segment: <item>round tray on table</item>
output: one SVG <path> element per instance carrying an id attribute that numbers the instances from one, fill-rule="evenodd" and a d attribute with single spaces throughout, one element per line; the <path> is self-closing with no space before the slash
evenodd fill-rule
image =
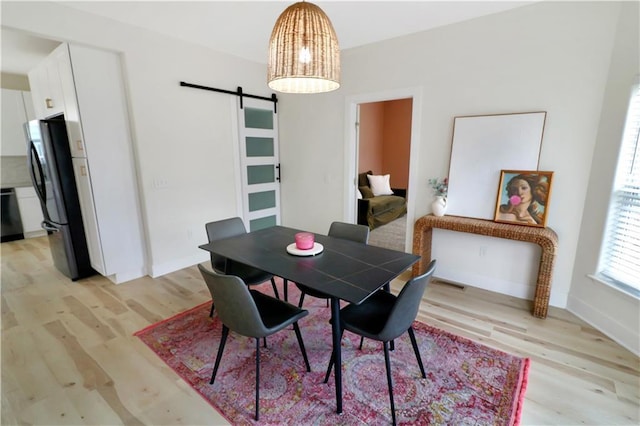
<path id="1" fill-rule="evenodd" d="M 292 243 L 287 246 L 286 250 L 289 254 L 297 256 L 311 256 L 316 255 L 322 252 L 324 248 L 322 244 L 315 242 L 313 247 L 311 249 L 303 250 L 297 248 L 295 243 Z"/>

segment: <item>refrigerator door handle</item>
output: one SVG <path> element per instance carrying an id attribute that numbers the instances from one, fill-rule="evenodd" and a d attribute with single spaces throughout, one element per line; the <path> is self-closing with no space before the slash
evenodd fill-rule
<path id="1" fill-rule="evenodd" d="M 46 220 L 45 220 L 41 223 L 41 227 L 45 230 L 51 232 L 59 232 L 60 230 L 59 228 L 54 226 L 49 222 Z"/>
<path id="2" fill-rule="evenodd" d="M 40 199 L 41 203 L 46 203 L 46 185 L 42 182 L 38 182 L 37 177 L 35 173 L 34 162 L 38 169 L 38 175 L 41 179 L 44 175 L 42 165 L 38 156 L 38 153 L 32 141 L 30 144 L 30 154 L 28 158 L 29 162 L 29 169 L 34 187 Z"/>

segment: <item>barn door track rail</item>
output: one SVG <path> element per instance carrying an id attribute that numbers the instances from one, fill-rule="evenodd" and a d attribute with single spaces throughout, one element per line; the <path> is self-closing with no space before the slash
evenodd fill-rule
<path id="1" fill-rule="evenodd" d="M 243 97 L 264 100 L 273 102 L 274 106 L 274 113 L 277 113 L 277 104 L 278 100 L 275 93 L 268 97 L 261 96 L 244 93 L 242 87 L 240 86 L 237 87 L 236 91 L 227 90 L 200 85 L 185 82 L 181 81 L 180 86 L 188 87 L 198 89 L 211 91 L 233 95 L 240 97 L 240 108 L 243 109 Z"/>

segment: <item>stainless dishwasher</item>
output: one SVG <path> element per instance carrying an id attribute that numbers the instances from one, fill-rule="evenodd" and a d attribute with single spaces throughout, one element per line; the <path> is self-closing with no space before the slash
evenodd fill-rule
<path id="1" fill-rule="evenodd" d="M 1 188 L 1 242 L 2 242 L 24 239 L 23 228 L 18 203 L 17 196 L 14 188 Z"/>

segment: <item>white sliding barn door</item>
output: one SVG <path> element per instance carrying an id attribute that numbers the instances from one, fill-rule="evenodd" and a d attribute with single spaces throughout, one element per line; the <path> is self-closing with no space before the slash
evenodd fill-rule
<path id="1" fill-rule="evenodd" d="M 280 223 L 280 176 L 278 144 L 278 126 L 277 115 L 274 111 L 274 103 L 270 101 L 247 98 L 242 98 L 243 107 L 240 109 L 240 99 L 238 99 L 238 118 L 239 130 L 243 220 L 249 232 L 281 224 Z"/>

